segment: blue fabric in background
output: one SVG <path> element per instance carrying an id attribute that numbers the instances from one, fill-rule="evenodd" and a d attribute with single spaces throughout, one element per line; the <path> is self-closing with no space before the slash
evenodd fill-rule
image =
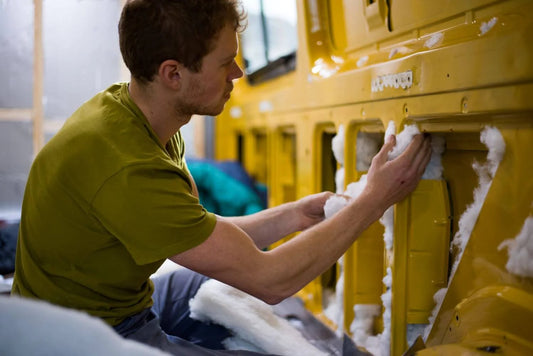
<path id="1" fill-rule="evenodd" d="M 267 204 L 267 192 L 265 186 L 254 182 L 253 180 L 239 163 L 234 161 L 221 161 L 205 160 L 187 159 L 187 166 L 197 185 L 200 197 L 201 204 L 210 212 L 223 216 L 237 216 L 253 214 L 266 208 Z"/>

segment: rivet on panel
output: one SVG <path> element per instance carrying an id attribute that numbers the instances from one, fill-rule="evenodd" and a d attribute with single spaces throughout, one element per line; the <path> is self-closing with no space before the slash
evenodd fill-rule
<path id="1" fill-rule="evenodd" d="M 365 109 L 363 107 L 361 110 L 361 117 L 363 117 L 363 119 L 366 115 Z"/>
<path id="2" fill-rule="evenodd" d="M 434 224 L 439 225 L 445 225 L 449 223 L 449 220 L 446 218 L 435 218 L 433 221 Z"/>
<path id="3" fill-rule="evenodd" d="M 468 98 L 464 97 L 462 100 L 461 105 L 461 110 L 463 114 L 466 114 L 468 111 Z"/>
<path id="4" fill-rule="evenodd" d="M 405 117 L 408 117 L 409 115 L 409 110 L 407 104 L 404 104 L 403 111 Z"/>

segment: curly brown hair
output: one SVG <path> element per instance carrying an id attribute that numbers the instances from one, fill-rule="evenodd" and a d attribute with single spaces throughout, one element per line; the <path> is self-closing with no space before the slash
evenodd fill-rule
<path id="1" fill-rule="evenodd" d="M 201 69 L 202 60 L 213 48 L 216 39 L 222 28 L 227 24 L 232 25 L 236 31 L 241 32 L 244 28 L 245 13 L 239 0 L 129 0 L 123 8 L 119 24 L 119 31 L 120 49 L 125 63 L 134 78 L 146 83 L 152 81 L 161 63 L 166 60 L 173 59 L 179 62 L 192 71 L 197 72 Z"/>

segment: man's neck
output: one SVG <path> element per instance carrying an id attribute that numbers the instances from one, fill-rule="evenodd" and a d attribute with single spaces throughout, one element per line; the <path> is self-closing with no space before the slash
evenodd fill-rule
<path id="1" fill-rule="evenodd" d="M 172 104 L 172 100 L 168 93 L 165 93 L 164 90 L 153 84 L 144 85 L 132 78 L 129 85 L 129 89 L 130 97 L 143 113 L 164 147 L 173 135 L 184 125 L 189 122 L 191 117 L 181 117 L 175 110 Z"/>

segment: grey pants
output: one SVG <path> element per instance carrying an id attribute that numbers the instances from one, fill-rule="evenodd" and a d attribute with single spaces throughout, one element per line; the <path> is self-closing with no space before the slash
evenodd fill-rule
<path id="1" fill-rule="evenodd" d="M 172 354 L 192 356 L 201 355 L 260 355 L 257 353 L 246 351 L 232 351 L 224 350 L 222 343 L 224 339 L 232 335 L 230 331 L 219 325 L 204 323 L 190 318 L 189 301 L 196 293 L 203 282 L 209 278 L 186 269 L 181 269 L 153 279 L 155 290 L 153 296 L 154 304 L 151 309 L 147 309 L 140 313 L 128 318 L 114 328 L 118 333 L 127 338 L 155 347 Z"/>

